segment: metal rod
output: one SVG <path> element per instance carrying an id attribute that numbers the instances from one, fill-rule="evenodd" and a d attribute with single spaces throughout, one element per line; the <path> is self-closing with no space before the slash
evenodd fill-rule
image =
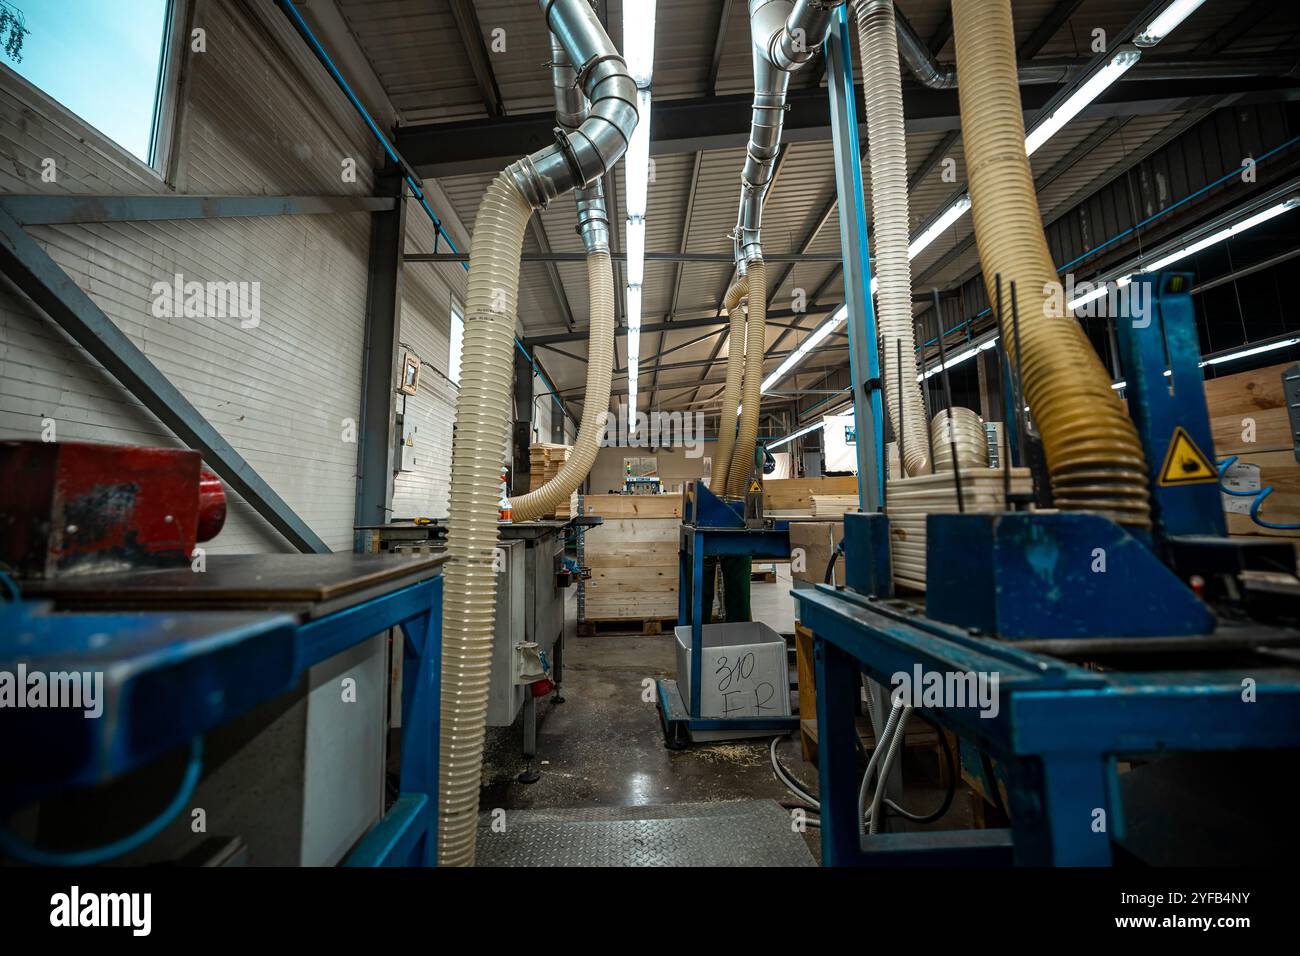
<path id="1" fill-rule="evenodd" d="M 921 397 L 925 422 L 925 431 L 929 455 L 929 459 L 932 473 L 935 469 L 935 452 L 931 425 L 932 421 L 930 409 L 928 379 L 923 375 L 921 385 Z M 921 338 L 924 338 L 924 322 L 920 323 Z"/>
<path id="2" fill-rule="evenodd" d="M 937 287 L 933 290 L 934 306 L 939 351 L 941 363 L 940 372 L 945 396 L 950 448 L 958 508 L 959 513 L 964 513 L 964 499 L 953 424 L 952 411 L 953 403 L 948 369 L 946 359 L 946 351 L 943 341 L 942 318 Z"/>
<path id="3" fill-rule="evenodd" d="M 731 254 L 699 253 L 673 251 L 651 252 L 644 253 L 645 262 L 665 262 L 710 264 L 715 263 L 730 263 L 734 260 Z M 840 253 L 763 253 L 765 262 L 788 263 L 802 263 L 813 262 L 836 263 L 840 261 Z M 587 257 L 585 252 L 552 252 L 525 252 L 520 255 L 520 262 L 578 263 L 585 262 Z M 469 261 L 469 253 L 409 253 L 404 256 L 404 261 L 411 263 L 460 263 Z M 610 252 L 611 261 L 626 262 L 627 252 Z"/>
<path id="4" fill-rule="evenodd" d="M 904 434 L 905 428 L 903 415 L 901 409 L 902 396 L 904 395 L 903 384 L 902 344 L 900 338 L 895 338 L 898 387 L 898 396 L 897 400 L 899 409 L 898 422 L 899 426 L 897 437 L 900 467 L 900 471 L 906 472 L 902 463 L 905 461 L 904 454 Z"/>
<path id="5" fill-rule="evenodd" d="M 1011 512 L 1011 467 L 1009 437 L 1010 422 L 1005 420 L 1008 406 L 1010 372 L 1003 343 L 1003 337 L 1000 333 L 994 339 L 997 359 L 999 391 L 1003 408 L 1004 420 L 1002 429 L 1003 447 L 1000 462 L 1003 472 L 1004 509 Z M 1001 329 L 1002 314 L 1001 273 L 995 275 L 996 291 L 996 301 L 998 330 Z"/>

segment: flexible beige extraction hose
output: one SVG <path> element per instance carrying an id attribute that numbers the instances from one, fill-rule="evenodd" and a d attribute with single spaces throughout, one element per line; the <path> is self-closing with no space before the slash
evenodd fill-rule
<path id="1" fill-rule="evenodd" d="M 724 298 L 723 309 L 727 312 L 730 322 L 728 345 L 729 350 L 719 425 L 718 442 L 712 462 L 710 488 L 718 495 L 726 495 L 728 474 L 736 442 L 736 418 L 741 396 L 744 375 L 746 314 L 742 303 L 748 291 L 748 279 L 742 275 L 732 283 Z"/>
<path id="2" fill-rule="evenodd" d="M 1100 512 L 1121 523 L 1145 527 L 1150 525 L 1144 456 L 1131 420 L 1111 386 L 1111 379 L 1074 316 L 1049 315 L 1047 296 L 1059 281 L 1047 248 L 1025 145 L 1010 0 L 954 0 L 953 9 L 960 106 L 976 238 L 989 302 L 997 302 L 997 275 L 1001 275 L 1003 306 L 1001 333 L 1014 362 L 1016 353 L 1012 330 L 1009 288 L 1016 283 L 1020 332 L 1020 373 L 1026 398 L 1043 441 L 1057 508 Z"/>
<path id="3" fill-rule="evenodd" d="M 872 257 L 877 284 L 877 317 L 883 357 L 884 394 L 894 436 L 903 435 L 904 472 L 913 477 L 931 472 L 926 435 L 927 422 L 918 379 L 911 294 L 907 152 L 894 0 L 859 0 L 855 3 L 863 73 L 863 86 L 868 133 L 873 227 Z M 901 376 L 898 364 L 901 343 Z"/>
<path id="4" fill-rule="evenodd" d="M 556 475 L 539 488 L 511 499 L 513 521 L 527 521 L 553 512 L 560 503 L 566 501 L 589 473 L 597 455 L 604 429 L 611 389 L 615 316 L 612 267 L 609 253 L 590 253 L 587 258 L 590 306 L 590 326 L 588 340 L 588 363 L 583 413 L 573 450 Z"/>
<path id="5" fill-rule="evenodd" d="M 932 419 L 931 431 L 935 472 L 953 471 L 952 450 L 956 445 L 958 465 L 963 468 L 989 468 L 988 445 L 983 421 L 973 409 L 959 406 L 939 411 Z"/>
<path id="6" fill-rule="evenodd" d="M 742 391 L 743 403 L 734 450 L 727 474 L 727 492 L 733 496 L 743 496 L 753 468 L 761 399 L 761 387 L 766 346 L 766 287 L 764 261 L 754 258 L 747 263 L 745 282 L 748 302 L 748 315 L 745 339 L 745 367 Z"/>
<path id="7" fill-rule="evenodd" d="M 453 444 L 447 549 L 451 559 L 444 569 L 438 855 L 440 865 L 473 865 L 481 769 L 495 620 L 496 575 L 493 558 L 497 542 L 502 458 L 510 431 L 514 339 L 520 258 L 525 228 L 533 210 L 505 172 L 488 187 L 478 211 L 472 235 L 462 354 L 461 379 Z"/>

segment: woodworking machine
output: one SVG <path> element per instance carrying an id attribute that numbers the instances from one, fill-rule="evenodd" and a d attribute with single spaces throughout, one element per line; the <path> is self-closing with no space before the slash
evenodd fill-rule
<path id="1" fill-rule="evenodd" d="M 1115 320 L 1126 378 L 1126 399 L 1148 461 L 1153 525 L 1149 534 L 1091 513 L 1025 510 L 988 514 L 929 514 L 927 521 L 927 586 L 923 605 L 894 595 L 888 512 L 845 515 L 845 586 L 793 591 L 800 621 L 815 634 L 822 848 L 826 865 L 1013 862 L 1022 864 L 1105 865 L 1122 858 L 1154 863 L 1277 860 L 1297 844 L 1294 824 L 1250 812 L 1252 803 L 1273 803 L 1277 794 L 1242 794 L 1239 762 L 1255 753 L 1277 765 L 1295 758 L 1279 752 L 1300 747 L 1300 592 L 1295 589 L 1296 554 L 1292 540 L 1227 538 L 1202 381 L 1189 275 L 1169 273 L 1134 278 L 1151 286 L 1153 314 Z M 996 707 L 954 703 L 920 708 L 961 740 L 963 771 L 1010 822 L 1002 829 L 863 833 L 855 720 L 864 674 L 886 688 L 902 686 L 898 675 L 975 676 L 996 690 Z"/>

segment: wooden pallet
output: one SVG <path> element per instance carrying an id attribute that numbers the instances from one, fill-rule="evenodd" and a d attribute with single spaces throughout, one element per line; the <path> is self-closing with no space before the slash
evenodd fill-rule
<path id="1" fill-rule="evenodd" d="M 666 618 L 636 619 L 632 618 L 610 619 L 587 619 L 577 623 L 577 635 L 583 637 L 591 637 L 599 634 L 636 633 L 647 635 L 671 634 L 676 624 L 676 617 Z"/>

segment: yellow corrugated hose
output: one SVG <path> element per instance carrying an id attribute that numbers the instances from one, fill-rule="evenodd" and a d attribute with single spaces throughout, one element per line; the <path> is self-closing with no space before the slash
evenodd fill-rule
<path id="1" fill-rule="evenodd" d="M 1051 315 L 1048 299 L 1058 280 L 1045 239 L 1030 166 L 1026 153 L 1010 0 L 956 0 L 953 7 L 960 107 L 977 244 L 989 300 L 997 302 L 996 278 L 1000 273 L 1004 306 L 1001 333 L 1014 361 L 1009 288 L 1016 283 L 1020 332 L 1020 371 L 1024 392 L 1043 442 L 1056 506 L 1061 509 L 1100 512 L 1123 524 L 1147 527 L 1150 523 L 1144 456 L 1134 427 L 1111 385 L 1111 379 L 1075 317 Z"/>
<path id="2" fill-rule="evenodd" d="M 746 314 L 742 304 L 748 290 L 747 277 L 738 277 L 729 288 L 724 298 L 723 309 L 727 312 L 730 322 L 727 365 L 719 426 L 718 442 L 712 462 L 710 488 L 718 495 L 725 495 L 728 474 L 736 441 L 736 415 L 740 402 L 744 375 Z"/>
<path id="3" fill-rule="evenodd" d="M 742 392 L 743 402 L 734 450 L 727 476 L 727 492 L 733 496 L 741 496 L 745 493 L 747 481 L 753 470 L 761 397 L 761 386 L 766 345 L 766 294 L 765 267 L 762 259 L 748 261 L 746 271 L 748 314 L 745 341 L 745 368 Z"/>

